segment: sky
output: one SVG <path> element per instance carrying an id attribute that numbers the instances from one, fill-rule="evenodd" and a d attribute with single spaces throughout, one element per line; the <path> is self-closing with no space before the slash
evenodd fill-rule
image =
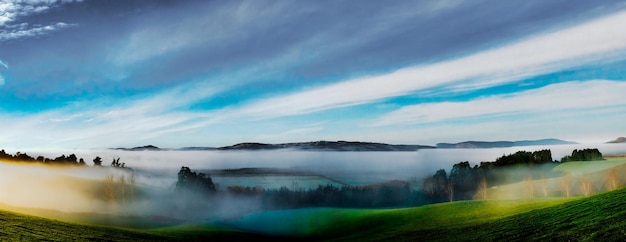
<path id="1" fill-rule="evenodd" d="M 505 1 L 493 0 L 373 1 L 232 1 L 128 0 L 124 1 L 68 0 L 0 0 L 0 147 L 25 148 L 87 148 L 131 147 L 151 144 L 161 147 L 224 146 L 242 142 L 278 143 L 323 140 L 342 140 L 431 145 L 442 142 L 513 140 L 556 138 L 580 142 L 604 142 L 626 134 L 626 4 L 620 1 L 554 0 Z"/>

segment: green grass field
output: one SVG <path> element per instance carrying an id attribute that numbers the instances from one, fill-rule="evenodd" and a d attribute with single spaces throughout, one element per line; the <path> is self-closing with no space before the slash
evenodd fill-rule
<path id="1" fill-rule="evenodd" d="M 516 241 L 538 240 L 611 241 L 621 241 L 626 235 L 626 188 L 582 198 L 558 199 L 541 199 L 522 201 L 466 201 L 431 205 L 413 208 L 397 209 L 304 209 L 272 212 L 245 217 L 235 222 L 244 228 L 247 221 L 251 226 L 256 224 L 257 234 L 229 229 L 223 229 L 201 224 L 192 224 L 158 229 L 136 230 L 64 222 L 3 211 L 0 212 L 0 239 L 30 241 L 38 240 L 141 241 L 203 240 L 274 239 L 296 239 L 351 241 L 376 241 L 380 240 L 409 241 L 491 241 L 499 240 Z M 291 236 L 267 238 L 264 232 L 282 234 Z M 265 230 L 259 228 L 270 224 Z"/>
<path id="2" fill-rule="evenodd" d="M 569 172 L 573 175 L 579 175 L 588 173 L 592 173 L 606 170 L 615 167 L 621 166 L 626 164 L 626 158 L 622 157 L 611 157 L 601 161 L 586 161 L 568 162 L 558 165 L 560 166 L 555 167 L 555 171 Z"/>
<path id="3" fill-rule="evenodd" d="M 0 211 L 0 240 L 5 241 L 29 241 L 48 240 L 59 241 L 80 240 L 84 241 L 91 240 L 127 241 L 131 240 L 140 241 L 151 241 L 160 240 L 166 237 L 143 232 L 116 228 L 64 222 L 26 215 L 5 211 Z"/>

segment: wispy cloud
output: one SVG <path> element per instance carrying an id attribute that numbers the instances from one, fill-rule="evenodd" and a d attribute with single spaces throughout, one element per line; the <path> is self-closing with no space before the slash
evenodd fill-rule
<path id="1" fill-rule="evenodd" d="M 626 101 L 623 97 L 626 92 L 626 82 L 599 80 L 582 82 L 569 82 L 550 85 L 542 88 L 511 94 L 494 96 L 463 102 L 448 102 L 421 104 L 403 107 L 384 116 L 375 122 L 373 126 L 380 126 L 400 124 L 422 124 L 445 121 L 473 118 L 483 116 L 528 114 L 566 112 L 573 110 L 583 110 L 619 106 L 626 106 Z"/>
<path id="2" fill-rule="evenodd" d="M 11 31 L 4 31 L 0 32 L 0 41 L 4 41 L 16 39 L 32 37 L 36 37 L 44 35 L 66 28 L 71 27 L 77 25 L 72 24 L 68 24 L 61 22 L 54 24 L 45 26 L 33 27 L 21 30 Z"/>
<path id="3" fill-rule="evenodd" d="M 242 108 L 242 114 L 265 118 L 302 114 L 341 107 L 363 104 L 403 95 L 429 88 L 448 85 L 447 89 L 451 91 L 472 90 L 502 84 L 529 77 L 604 60 L 624 59 L 623 51 L 626 51 L 626 28 L 622 27 L 626 19 L 626 11 L 573 27 L 531 38 L 509 45 L 448 61 L 403 69 L 388 74 L 359 78 L 283 96 L 258 101 Z"/>
<path id="4" fill-rule="evenodd" d="M 39 25 L 31 25 L 26 22 L 19 22 L 20 18 L 47 12 L 51 9 L 62 5 L 63 4 L 73 2 L 79 2 L 82 0 L 36 0 L 22 1 L 0 0 L 0 41 L 4 41 L 21 38 L 39 36 L 64 28 L 72 26 L 72 25 L 61 22 L 56 23 L 43 26 Z"/>
<path id="5" fill-rule="evenodd" d="M 83 0 L 32 0 L 24 1 L 4 0 L 0 0 L 0 27 L 17 20 L 20 17 L 41 13 L 45 12 L 53 8 L 61 5 L 65 3 L 76 2 L 80 2 Z"/>
<path id="6" fill-rule="evenodd" d="M 3 85 L 5 83 L 5 79 L 3 75 L 2 74 L 2 69 L 0 69 L 0 85 Z M 0 62 L 0 66 L 4 67 L 4 69 L 8 70 L 9 68 L 8 64 L 4 62 L 1 59 Z"/>
<path id="7" fill-rule="evenodd" d="M 1 60 L 0 61 L 0 65 L 4 67 L 5 69 L 9 69 L 9 68 L 8 64 L 4 62 Z"/>
<path id="8" fill-rule="evenodd" d="M 102 99 L 85 102 L 74 103 L 64 108 L 34 114 L 12 115 L 0 115 L 0 126 L 7 128 L 0 138 L 0 142 L 18 146 L 29 143 L 33 146 L 52 146 L 65 147 L 88 142 L 93 147 L 106 147 L 112 145 L 132 145 L 136 142 L 148 141 L 156 137 L 185 129 L 196 120 L 206 118 L 207 114 L 198 113 L 186 110 L 188 105 L 209 97 L 218 90 L 214 88 L 202 87 L 198 85 L 186 85 L 146 97 L 134 97 L 121 100 L 112 100 Z M 133 137 L 132 142 L 128 137 Z"/>

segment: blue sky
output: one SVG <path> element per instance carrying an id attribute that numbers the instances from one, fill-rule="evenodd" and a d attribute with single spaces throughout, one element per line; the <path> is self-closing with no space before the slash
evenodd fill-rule
<path id="1" fill-rule="evenodd" d="M 468 140 L 515 140 L 553 137 L 583 142 L 603 142 L 626 134 L 626 30 L 626 4 L 619 1 L 467 1 L 455 0 L 421 1 L 101 1 L 46 0 L 0 1 L 0 147 L 31 148 L 101 148 L 152 144 L 163 147 L 220 146 L 249 141 L 275 143 L 320 140 L 347 140 L 432 145 L 438 142 L 458 142 Z"/>

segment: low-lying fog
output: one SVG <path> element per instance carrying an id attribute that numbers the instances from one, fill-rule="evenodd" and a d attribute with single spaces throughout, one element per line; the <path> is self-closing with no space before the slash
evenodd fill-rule
<path id="1" fill-rule="evenodd" d="M 109 165 L 114 158 L 120 158 L 120 162 L 125 162 L 127 167 L 152 173 L 150 177 L 155 178 L 165 178 L 170 181 L 148 180 L 142 181 L 153 186 L 168 187 L 172 185 L 181 166 L 186 166 L 195 171 L 200 170 L 250 168 L 282 168 L 303 170 L 337 179 L 348 184 L 361 184 L 381 182 L 396 179 L 408 179 L 412 177 L 422 177 L 433 174 L 437 169 L 444 169 L 449 170 L 453 164 L 463 161 L 468 161 L 473 165 L 478 164 L 482 161 L 492 161 L 505 154 L 510 154 L 520 150 L 533 151 L 544 149 L 551 149 L 553 159 L 558 160 L 562 157 L 571 154 L 572 149 L 598 148 L 605 155 L 626 154 L 626 144 L 577 144 L 575 145 L 536 146 L 481 149 L 425 149 L 414 152 L 342 152 L 277 150 L 269 151 L 132 151 L 110 150 L 65 150 L 50 152 L 26 151 L 29 155 L 34 156 L 56 157 L 64 154 L 68 155 L 73 153 L 83 158 L 88 165 L 93 165 L 92 161 L 97 155 L 104 159 L 102 165 Z M 7 154 L 18 151 L 7 150 Z"/>
<path id="2" fill-rule="evenodd" d="M 0 162 L 0 202 L 12 206 L 51 209 L 67 212 L 106 212 L 109 205 L 101 199 L 107 191 L 99 184 L 108 176 L 114 173 L 114 179 L 119 179 L 123 174 L 127 184 L 132 175 L 134 184 L 142 188 L 143 196 L 132 205 L 127 205 L 125 211 L 140 215 L 173 216 L 167 206 L 176 206 L 175 198 L 156 191 L 173 191 L 177 178 L 177 174 L 182 165 L 189 167 L 194 171 L 204 171 L 218 169 L 257 168 L 284 168 L 308 171 L 337 182 L 353 185 L 358 185 L 383 182 L 396 179 L 403 180 L 414 178 L 421 179 L 432 174 L 440 168 L 449 171 L 453 164 L 463 161 L 468 161 L 473 165 L 485 161 L 492 161 L 505 154 L 510 154 L 520 150 L 533 151 L 544 149 L 551 149 L 553 159 L 557 160 L 566 155 L 570 154 L 573 149 L 598 148 L 604 155 L 619 154 L 626 154 L 626 144 L 579 144 L 571 145 L 477 149 L 425 149 L 414 152 L 334 152 L 279 150 L 271 151 L 131 151 L 109 150 L 64 150 L 41 152 L 42 151 L 19 150 L 33 157 L 40 155 L 51 158 L 72 153 L 85 160 L 89 167 L 54 168 L 36 165 L 24 165 Z M 126 171 L 109 168 L 92 168 L 95 156 L 101 156 L 104 166 L 108 166 L 115 157 L 134 170 Z M 237 178 L 213 176 L 213 181 L 218 184 L 231 185 L 237 182 Z M 255 181 L 249 179 L 239 185 L 251 186 L 264 184 L 249 184 Z M 223 211 L 237 210 L 242 207 L 240 203 L 238 208 L 222 208 Z M 122 202 L 131 203 L 117 198 L 117 208 Z M 17 150 L 6 149 L 7 153 L 14 154 Z M 317 184 L 307 184 L 313 188 Z M 182 212 L 181 217 L 187 216 Z M 133 191 L 124 191 L 128 194 Z"/>

